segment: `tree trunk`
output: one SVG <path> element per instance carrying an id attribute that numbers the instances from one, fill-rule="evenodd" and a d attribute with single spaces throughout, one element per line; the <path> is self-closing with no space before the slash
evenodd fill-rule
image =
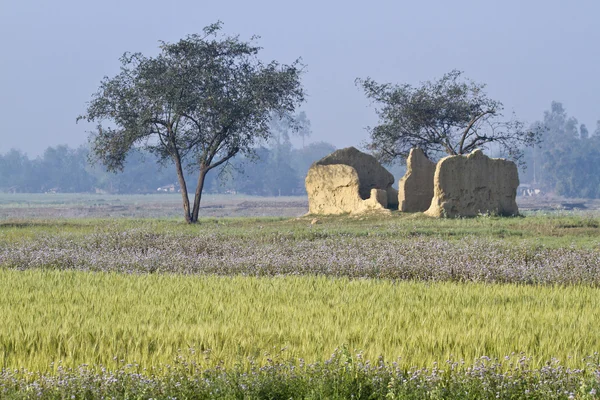
<path id="1" fill-rule="evenodd" d="M 192 223 L 196 223 L 198 220 L 199 211 L 202 193 L 206 175 L 209 170 L 207 167 L 203 166 L 200 169 L 197 187 L 196 188 L 195 195 L 191 220 Z"/>
<path id="2" fill-rule="evenodd" d="M 184 213 L 184 217 L 187 223 L 192 223 L 192 216 L 190 212 L 190 204 L 189 200 L 187 187 L 184 176 L 180 158 L 177 154 L 174 158 L 179 183 L 181 190 L 183 203 Z"/>

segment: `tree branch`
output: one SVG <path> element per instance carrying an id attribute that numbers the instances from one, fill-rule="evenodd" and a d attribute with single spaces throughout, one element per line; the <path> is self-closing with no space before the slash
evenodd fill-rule
<path id="1" fill-rule="evenodd" d="M 488 110 L 484 112 L 477 115 L 473 118 L 471 120 L 464 131 L 461 137 L 458 154 L 464 154 L 464 151 L 463 146 L 469 132 L 476 122 L 486 115 L 491 114 L 495 114 L 496 110 Z"/>
<path id="2" fill-rule="evenodd" d="M 236 149 L 230 151 L 227 156 L 212 164 L 207 167 L 207 171 L 215 168 L 221 165 L 226 162 L 230 159 L 236 155 L 239 150 L 239 149 L 236 148 Z"/>

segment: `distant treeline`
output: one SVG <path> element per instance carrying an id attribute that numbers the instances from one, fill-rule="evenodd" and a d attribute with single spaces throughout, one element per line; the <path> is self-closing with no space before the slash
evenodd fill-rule
<path id="1" fill-rule="evenodd" d="M 108 173 L 101 164 L 93 165 L 88 162 L 89 149 L 84 146 L 74 149 L 64 145 L 50 147 L 40 156 L 30 159 L 24 152 L 14 149 L 0 156 L 0 192 L 37 193 L 74 193 L 89 192 L 112 193 L 149 193 L 178 191 L 177 176 L 173 164 L 159 165 L 154 155 L 137 149 L 129 155 L 123 173 Z M 242 155 L 236 157 L 225 168 L 208 173 L 205 188 L 208 193 L 239 193 L 268 196 L 305 194 L 304 179 L 309 168 L 312 163 L 335 150 L 333 145 L 323 142 L 311 143 L 302 148 L 294 148 L 287 139 L 280 143 L 272 143 L 256 149 L 256 160 Z M 197 177 L 197 172 L 189 171 L 188 178 L 193 190 Z"/>
<path id="2" fill-rule="evenodd" d="M 580 124 L 576 118 L 568 116 L 567 112 L 560 102 L 552 102 L 551 109 L 545 112 L 543 120 L 534 124 L 544 128 L 541 145 L 534 148 L 527 149 L 526 156 L 527 169 L 520 172 L 520 182 L 538 187 L 546 192 L 569 197 L 592 198 L 600 198 L 600 121 L 597 121 L 595 129 L 591 132 L 585 124 Z"/>
<path id="3" fill-rule="evenodd" d="M 0 156 L 0 192 L 41 193 L 62 192 L 145 193 L 178 191 L 177 176 L 173 164 L 159 165 L 153 154 L 139 150 L 134 151 L 129 155 L 123 173 L 108 173 L 101 164 L 92 165 L 88 161 L 89 149 L 84 146 L 75 149 L 62 145 L 48 148 L 42 155 L 32 159 L 22 152 L 14 149 Z M 545 112 L 543 120 L 535 122 L 534 126 L 542 126 L 544 130 L 541 145 L 525 150 L 526 169 L 520 170 L 520 182 L 545 193 L 551 193 L 567 197 L 600 198 L 600 120 L 592 132 L 574 117 L 570 117 L 561 103 L 552 101 L 551 109 Z M 205 189 L 208 193 L 238 193 L 268 196 L 305 194 L 304 179 L 311 164 L 335 150 L 334 145 L 324 142 L 311 143 L 301 148 L 294 148 L 285 130 L 263 146 L 256 149 L 255 157 L 239 155 L 223 168 L 212 171 L 208 174 Z M 396 182 L 403 176 L 404 168 L 398 165 L 387 168 L 394 174 Z M 193 192 L 198 171 L 189 171 L 186 179 L 190 184 Z"/>

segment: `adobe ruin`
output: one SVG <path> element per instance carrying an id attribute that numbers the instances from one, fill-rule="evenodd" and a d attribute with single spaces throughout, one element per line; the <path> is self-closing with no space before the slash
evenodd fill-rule
<path id="1" fill-rule="evenodd" d="M 388 212 L 395 207 L 404 212 L 422 212 L 433 217 L 471 217 L 483 214 L 506 215 L 518 215 L 518 207 L 516 203 L 516 194 L 519 183 L 517 167 L 514 162 L 502 159 L 493 159 L 488 157 L 479 149 L 466 156 L 460 155 L 445 157 L 436 164 L 428 159 L 421 149 L 412 149 L 407 160 L 407 171 L 399 183 L 399 191 L 392 188 L 394 177 L 372 156 L 361 152 L 352 146 L 335 152 L 314 163 L 309 170 L 305 182 L 309 203 L 309 214 L 335 215 L 348 213 L 352 214 L 368 212 Z"/>
<path id="2" fill-rule="evenodd" d="M 310 214 L 331 214 L 360 213 L 372 211 L 387 212 L 387 208 L 397 206 L 398 193 L 392 186 L 394 178 L 373 156 L 363 153 L 353 147 L 338 150 L 316 162 L 310 167 L 305 182 L 306 189 L 308 194 Z"/>
<path id="3" fill-rule="evenodd" d="M 424 214 L 435 217 L 472 217 L 482 214 L 490 214 L 508 216 L 518 215 L 518 207 L 516 201 L 516 194 L 519 183 L 517 166 L 514 162 L 502 159 L 495 159 L 487 157 L 481 150 L 476 150 L 466 156 L 449 156 L 442 159 L 437 163 L 434 179 L 434 194 L 429 208 Z"/>
<path id="4" fill-rule="evenodd" d="M 424 212 L 430 207 L 434 192 L 434 177 L 437 163 L 431 162 L 420 148 L 412 148 L 406 162 L 407 168 L 406 172 L 399 182 L 398 191 L 398 210 L 404 212 Z"/>

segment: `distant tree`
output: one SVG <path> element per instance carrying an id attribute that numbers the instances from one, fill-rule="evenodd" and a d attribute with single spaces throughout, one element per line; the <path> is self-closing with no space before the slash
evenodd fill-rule
<path id="1" fill-rule="evenodd" d="M 311 128 L 311 124 L 304 111 L 303 111 L 298 114 L 296 119 L 297 127 L 295 133 L 301 138 L 302 142 L 302 148 L 306 147 L 305 146 L 305 139 L 309 137 L 312 133 Z"/>
<path id="2" fill-rule="evenodd" d="M 270 152 L 270 157 L 267 170 L 265 172 L 269 180 L 271 189 L 269 195 L 276 195 L 276 196 L 292 194 L 293 190 L 296 186 L 295 177 L 295 173 L 290 164 L 292 147 L 289 135 L 286 131 L 280 136 L 278 136 L 276 141 L 272 141 Z"/>
<path id="3" fill-rule="evenodd" d="M 600 197 L 600 165 L 597 161 L 600 153 L 600 137 L 594 135 L 590 137 L 585 124 L 579 124 L 576 118 L 569 117 L 562 103 L 553 101 L 549 110 L 544 112 L 544 119 L 534 124 L 544 127 L 543 140 L 539 148 L 534 152 L 530 154 L 530 159 L 540 168 L 534 168 L 534 183 L 541 185 L 545 190 L 569 197 Z"/>
<path id="4" fill-rule="evenodd" d="M 40 166 L 39 175 L 42 180 L 40 188 L 44 192 L 55 188 L 61 192 L 88 192 L 93 189 L 94 182 L 92 177 L 86 169 L 88 149 L 82 146 L 76 149 L 72 149 L 65 145 L 61 145 L 54 147 L 48 147 L 38 161 Z"/>
<path id="5" fill-rule="evenodd" d="M 269 123 L 272 134 L 271 140 L 280 143 L 283 141 L 289 140 L 291 136 L 297 136 L 301 138 L 303 148 L 305 145 L 305 139 L 311 135 L 311 124 L 304 111 L 302 111 L 294 115 L 290 114 L 272 113 L 270 123 Z"/>
<path id="6" fill-rule="evenodd" d="M 304 189 L 304 181 L 307 175 L 309 169 L 312 164 L 313 163 L 330 154 L 336 150 L 335 146 L 329 143 L 320 141 L 322 142 L 314 142 L 307 145 L 301 149 L 293 149 L 291 157 L 291 163 L 292 167 L 296 172 L 300 187 Z"/>
<path id="7" fill-rule="evenodd" d="M 99 160 L 110 170 L 122 170 L 128 153 L 136 146 L 143 147 L 157 156 L 160 162 L 172 161 L 175 166 L 182 195 L 185 220 L 190 223 L 197 222 L 202 192 L 207 172 L 227 162 L 239 153 L 251 153 L 259 141 L 269 138 L 269 123 L 272 113 L 293 113 L 297 105 L 304 100 L 304 94 L 300 81 L 302 67 L 298 60 L 290 65 L 282 65 L 275 61 L 265 64 L 258 59 L 257 55 L 261 48 L 254 44 L 255 38 L 248 42 L 241 41 L 238 36 L 224 36 L 219 34 L 221 22 L 204 28 L 204 35 L 191 35 L 173 44 L 161 42 L 161 52 L 156 58 L 146 57 L 139 53 L 126 53 L 121 59 L 121 72 L 112 78 L 105 78 L 89 104 L 86 113 L 78 118 L 98 123 L 97 129 L 91 140 L 91 151 L 95 160 Z M 198 171 L 198 178 L 193 205 L 190 209 L 187 185 L 184 173 L 185 168 Z M 101 125 L 108 120 L 109 126 Z"/>
<path id="8" fill-rule="evenodd" d="M 39 192 L 41 180 L 39 174 L 38 162 L 29 159 L 26 154 L 16 149 L 12 149 L 4 155 L 0 157 L 0 187 L 3 191 L 32 193 Z"/>
<path id="9" fill-rule="evenodd" d="M 259 195 L 263 196 L 272 194 L 273 188 L 273 183 L 270 179 L 271 175 L 271 167 L 270 162 L 272 158 L 271 150 L 264 146 L 260 146 L 255 149 L 254 155 L 243 155 L 235 157 L 229 168 L 222 171 L 224 178 L 219 181 L 218 191 L 232 191 L 238 193 L 243 193 L 253 195 Z"/>
<path id="10" fill-rule="evenodd" d="M 292 135 L 301 137 L 302 141 L 302 146 L 304 149 L 304 140 L 311 135 L 310 123 L 304 111 L 294 115 L 273 115 L 270 125 L 273 133 L 272 139 L 269 142 L 270 145 L 268 169 L 264 174 L 268 176 L 269 186 L 270 190 L 267 191 L 266 195 L 290 195 L 295 193 L 299 186 L 297 177 L 297 173 L 291 165 L 293 148 L 290 137 Z"/>
<path id="11" fill-rule="evenodd" d="M 580 133 L 580 137 L 581 139 L 585 139 L 589 138 L 589 132 L 585 124 L 581 124 L 579 129 Z"/>
<path id="12" fill-rule="evenodd" d="M 97 170 L 98 182 L 100 188 L 113 193 L 145 193 L 156 192 L 158 187 L 174 184 L 177 180 L 175 170 L 171 165 L 167 166 L 161 166 L 158 159 L 155 155 L 139 149 L 135 149 L 129 153 L 125 163 L 123 171 L 117 174 L 104 171 L 100 168 Z"/>
<path id="13" fill-rule="evenodd" d="M 370 129 L 370 148 L 383 162 L 390 163 L 400 158 L 406 159 L 411 148 L 419 147 L 430 157 L 445 153 L 449 155 L 466 154 L 477 148 L 486 148 L 490 145 L 495 145 L 512 159 L 521 162 L 523 155 L 523 147 L 538 143 L 541 132 L 524 128 L 525 124 L 514 117 L 507 119 L 503 119 L 503 106 L 501 102 L 489 98 L 484 91 L 485 85 L 464 78 L 461 71 L 453 70 L 438 80 L 426 82 L 417 87 L 406 84 L 398 85 L 380 84 L 369 78 L 356 80 L 356 84 L 363 89 L 366 95 L 375 105 L 380 124 Z"/>
<path id="14" fill-rule="evenodd" d="M 304 193 L 304 182 L 308 169 L 312 163 L 336 150 L 333 145 L 323 142 L 310 143 L 303 148 L 293 148 L 288 140 L 282 140 L 278 146 L 276 139 L 271 139 L 269 147 L 261 146 L 256 149 L 258 159 L 254 162 L 245 155 L 236 156 L 227 170 L 223 171 L 223 178 L 219 184 L 215 184 L 212 189 L 216 191 L 232 191 L 249 194 L 266 196 L 281 195 L 296 195 Z"/>
<path id="15" fill-rule="evenodd" d="M 574 138 L 579 138 L 578 121 L 575 117 L 571 117 L 566 121 L 565 130 L 566 137 L 573 139 Z"/>

